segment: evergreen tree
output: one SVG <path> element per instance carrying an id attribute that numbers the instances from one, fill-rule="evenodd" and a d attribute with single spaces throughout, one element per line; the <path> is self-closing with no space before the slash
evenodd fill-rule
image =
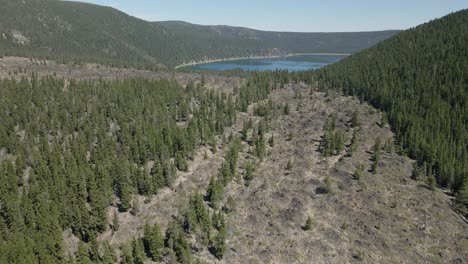
<path id="1" fill-rule="evenodd" d="M 291 171 L 293 167 L 293 163 L 291 159 L 289 160 L 288 161 L 286 168 L 287 171 Z"/>
<path id="2" fill-rule="evenodd" d="M 224 187 L 222 183 L 217 179 L 213 176 L 212 176 L 210 180 L 210 182 L 207 189 L 207 199 L 210 203 L 210 205 L 213 209 L 217 209 L 219 206 L 223 196 L 223 192 Z"/>
<path id="3" fill-rule="evenodd" d="M 357 166 L 354 172 L 353 176 L 355 180 L 360 181 L 363 175 L 364 171 L 364 169 L 362 165 L 358 165 L 360 166 Z"/>
<path id="4" fill-rule="evenodd" d="M 102 263 L 105 264 L 113 264 L 117 262 L 117 258 L 116 254 L 114 250 L 110 245 L 108 241 L 105 241 L 103 247 L 103 253 L 101 259 Z"/>
<path id="5" fill-rule="evenodd" d="M 313 227 L 313 221 L 311 217 L 309 215 L 306 221 L 304 226 L 303 227 L 304 230 L 308 231 L 312 229 Z"/>
<path id="6" fill-rule="evenodd" d="M 226 246 L 225 242 L 226 238 L 226 230 L 224 227 L 220 229 L 215 237 L 213 243 L 212 241 L 213 246 L 214 256 L 219 260 L 221 260 L 222 259 L 224 255 L 226 250 Z"/>
<path id="7" fill-rule="evenodd" d="M 149 254 L 150 258 L 154 261 L 160 261 L 162 257 L 162 251 L 164 247 L 164 239 L 161 233 L 159 226 L 156 224 L 150 227 L 147 223 L 145 226 L 144 233 L 144 243 L 146 250 Z"/>
<path id="8" fill-rule="evenodd" d="M 255 175 L 254 174 L 254 167 L 252 163 L 251 162 L 247 162 L 247 164 L 245 166 L 244 173 L 244 177 L 245 185 L 248 186 L 249 186 Z"/>
<path id="9" fill-rule="evenodd" d="M 372 149 L 373 153 L 372 160 L 371 171 L 373 174 L 377 174 L 378 170 L 378 164 L 380 161 L 380 155 L 381 143 L 381 139 L 379 138 L 377 138 L 374 145 Z"/>
<path id="10" fill-rule="evenodd" d="M 165 242 L 167 247 L 174 251 L 175 254 L 179 263 L 191 263 L 192 258 L 189 244 L 181 228 L 179 223 L 172 221 L 166 230 L 166 240 Z"/>
<path id="11" fill-rule="evenodd" d="M 139 212 L 140 210 L 139 201 L 138 197 L 135 197 L 132 202 L 132 207 L 131 211 L 132 215 L 136 216 Z"/>
<path id="12" fill-rule="evenodd" d="M 91 264 L 92 263 L 89 255 L 89 251 L 87 245 L 82 241 L 80 241 L 78 245 L 78 250 L 76 254 L 76 259 L 77 263 L 87 264 Z"/>
<path id="13" fill-rule="evenodd" d="M 133 255 L 132 248 L 131 244 L 126 244 L 128 245 L 124 245 L 122 249 L 121 264 L 134 264 L 135 262 Z"/>
<path id="14" fill-rule="evenodd" d="M 356 108 L 353 113 L 352 115 L 351 122 L 351 127 L 354 128 L 361 126 L 360 125 L 360 121 L 359 112 L 357 108 Z"/>
<path id="15" fill-rule="evenodd" d="M 459 208 L 461 208 L 461 212 L 466 216 L 468 215 L 468 181 L 466 182 L 465 182 L 463 186 L 458 193 L 456 197 L 456 201 L 458 204 Z"/>
<path id="16" fill-rule="evenodd" d="M 236 203 L 233 197 L 231 196 L 230 195 L 227 199 L 225 206 L 224 205 L 223 210 L 225 213 L 229 213 L 235 211 L 236 207 Z"/>
<path id="17" fill-rule="evenodd" d="M 351 157 L 353 156 L 357 149 L 358 140 L 357 136 L 358 130 L 354 128 L 353 133 L 350 146 L 349 147 L 348 156 Z"/>
<path id="18" fill-rule="evenodd" d="M 119 211 L 115 210 L 113 215 L 112 226 L 112 230 L 114 233 L 118 231 L 120 227 L 119 216 L 118 217 L 118 212 Z"/>
<path id="19" fill-rule="evenodd" d="M 146 257 L 144 250 L 143 241 L 140 239 L 134 239 L 131 244 L 132 244 L 132 248 L 133 262 L 135 264 L 144 264 Z"/>

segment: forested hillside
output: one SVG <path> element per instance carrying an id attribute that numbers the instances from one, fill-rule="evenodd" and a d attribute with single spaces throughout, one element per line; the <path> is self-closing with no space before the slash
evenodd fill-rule
<path id="1" fill-rule="evenodd" d="M 318 52 L 351 53 L 368 47 L 397 33 L 399 31 L 366 32 L 360 33 L 294 33 L 266 32 L 249 29 L 224 26 L 201 26 L 178 22 L 149 22 L 132 17 L 112 8 L 76 2 L 49 0 L 0 0 L 0 56 L 9 55 L 40 58 L 46 58 L 68 62 L 95 62 L 125 66 L 154 67 L 161 64 L 173 66 L 186 62 L 217 58 L 260 55 L 276 55 L 289 53 Z"/>
<path id="2" fill-rule="evenodd" d="M 0 80 L 0 165 L 0 263 L 62 263 L 66 261 L 62 235 L 63 230 L 69 230 L 81 240 L 76 259 L 80 264 L 89 259 L 95 262 L 113 263 L 114 254 L 109 246 L 104 245 L 105 253 L 98 252 L 97 236 L 108 229 L 109 221 L 114 231 L 118 230 L 118 219 L 109 219 L 108 208 L 112 205 L 117 206 L 121 212 L 131 211 L 136 214 L 135 194 L 146 196 L 149 200 L 165 187 L 173 187 L 178 171 L 188 171 L 187 162 L 194 158 L 194 151 L 200 146 L 209 146 L 215 153 L 218 139 L 223 138 L 224 129 L 235 122 L 238 111 L 243 110 L 251 103 L 266 98 L 271 87 L 267 79 L 255 86 L 245 86 L 237 94 L 226 94 L 207 89 L 202 86 L 190 84 L 185 88 L 173 81 L 153 81 L 142 79 L 129 79 L 121 81 L 67 81 L 50 77 L 39 79 L 33 75 L 30 79 Z M 203 239 L 214 239 L 215 248 L 224 244 L 222 212 L 208 212 L 201 197 L 195 195 L 189 206 L 196 216 L 186 215 L 185 222 L 174 222 L 168 230 L 169 241 L 175 239 L 173 247 L 166 243 L 169 250 L 176 253 L 179 260 L 190 257 L 190 248 L 178 248 L 185 241 L 185 232 L 190 234 L 200 225 L 212 234 Z M 227 154 L 225 167 L 228 171 L 236 169 L 236 140 L 232 137 L 231 151 Z M 224 185 L 232 179 L 233 174 L 222 173 Z M 161 231 L 152 225 L 147 232 L 156 235 Z M 147 246 L 152 258 L 159 259 Z M 162 250 L 164 246 L 160 245 L 154 250 Z M 211 214 L 217 222 L 211 223 Z M 222 254 L 216 251 L 217 257 L 222 258 Z M 217 195 L 222 195 L 217 188 Z M 214 203 L 214 196 L 209 200 Z"/>
<path id="3" fill-rule="evenodd" d="M 458 198 L 461 208 L 468 208 L 468 10 L 463 10 L 404 32 L 371 48 L 351 56 L 336 64 L 317 71 L 298 74 L 307 82 L 330 88 L 338 88 L 346 94 L 358 96 L 362 100 L 369 102 L 386 113 L 385 119 L 389 121 L 397 135 L 398 145 L 411 157 L 418 161 L 413 174 L 413 178 L 437 182 L 442 187 L 449 187 L 458 193 Z"/>

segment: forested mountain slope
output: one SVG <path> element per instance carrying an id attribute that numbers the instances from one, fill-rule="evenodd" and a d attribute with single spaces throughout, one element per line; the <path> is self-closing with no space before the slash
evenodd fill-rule
<path id="1" fill-rule="evenodd" d="M 204 49 L 207 44 L 213 47 L 216 53 L 216 49 L 225 49 L 230 46 L 239 48 L 238 52 L 250 52 L 246 55 L 254 54 L 265 55 L 279 53 L 353 53 L 373 45 L 398 33 L 399 31 L 393 30 L 374 32 L 358 32 L 316 33 L 280 32 L 263 31 L 246 28 L 226 26 L 222 25 L 218 26 L 205 26 L 192 24 L 180 21 L 153 22 L 153 23 L 166 28 L 181 38 L 190 39 L 189 45 L 191 49 Z M 234 56 L 235 53 L 232 54 L 227 56 Z"/>
<path id="2" fill-rule="evenodd" d="M 168 263 L 239 263 L 268 261 L 281 264 L 292 260 L 300 263 L 361 260 L 365 262 L 393 263 L 405 260 L 416 261 L 465 263 L 468 257 L 467 224 L 448 206 L 449 198 L 440 191 L 428 189 L 432 186 L 409 180 L 413 161 L 394 152 L 393 134 L 381 120 L 381 113 L 351 97 L 345 97 L 333 92 L 324 93 L 302 84 L 290 84 L 286 72 L 253 73 L 241 84 L 229 82 L 232 86 L 228 93 L 219 92 L 213 87 L 203 87 L 210 77 L 198 79 L 184 87 L 174 81 L 133 78 L 105 81 L 100 79 L 78 80 L 50 77 L 38 78 L 36 73 L 11 75 L 0 83 L 0 263 L 146 263 L 150 260 Z M 56 75 L 72 78 L 69 68 Z"/>
<path id="3" fill-rule="evenodd" d="M 294 33 L 266 32 L 249 29 L 224 26 L 201 26 L 178 22 L 148 22 L 125 14 L 112 8 L 76 2 L 49 0 L 0 0 L 0 55 L 10 55 L 82 62 L 82 61 L 131 66 L 140 65 L 144 66 L 162 64 L 172 66 L 189 61 L 240 56 L 265 55 L 274 55 L 297 52 L 320 52 L 351 53 L 368 47 L 399 32 L 397 31 L 368 32 L 358 33 Z"/>
<path id="4" fill-rule="evenodd" d="M 417 159 L 419 165 L 414 168 L 413 178 L 432 181 L 436 179 L 438 184 L 443 187 L 449 187 L 460 193 L 458 201 L 468 207 L 468 10 L 462 10 L 404 32 L 373 47 L 351 56 L 338 63 L 318 71 L 298 74 L 311 83 L 317 82 L 326 87 L 339 88 L 347 94 L 355 95 L 385 112 L 389 121 L 397 135 L 398 143 L 411 157 Z"/>

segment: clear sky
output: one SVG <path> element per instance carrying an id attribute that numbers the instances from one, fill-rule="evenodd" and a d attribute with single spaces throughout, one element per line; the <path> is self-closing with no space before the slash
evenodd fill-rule
<path id="1" fill-rule="evenodd" d="M 222 25 L 241 26 L 264 30 L 285 31 L 320 32 L 353 31 L 365 31 L 391 29 L 406 29 L 458 10 L 468 8 L 468 0 L 331 0 L 196 0 L 83 0 L 85 2 L 114 7 L 128 14 L 150 21 L 181 20 L 197 24 L 210 25 Z"/>

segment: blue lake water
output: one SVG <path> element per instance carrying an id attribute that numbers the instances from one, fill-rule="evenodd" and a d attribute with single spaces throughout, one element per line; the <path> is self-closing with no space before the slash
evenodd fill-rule
<path id="1" fill-rule="evenodd" d="M 292 56 L 277 58 L 253 58 L 223 61 L 214 62 L 198 64 L 190 66 L 186 68 L 197 70 L 207 70 L 222 71 L 239 69 L 249 71 L 266 71 L 283 70 L 287 70 L 292 72 L 297 71 L 302 71 L 306 70 L 317 69 L 336 62 L 346 57 L 348 55 L 296 55 Z"/>

